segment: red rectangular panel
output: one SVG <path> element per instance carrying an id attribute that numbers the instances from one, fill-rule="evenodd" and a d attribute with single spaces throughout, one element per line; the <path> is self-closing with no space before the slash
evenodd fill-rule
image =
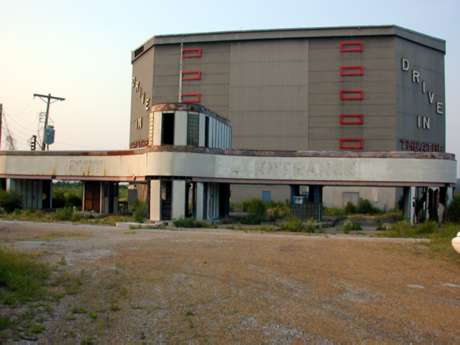
<path id="1" fill-rule="evenodd" d="M 182 99 L 182 103 L 188 104 L 192 104 L 201 103 L 202 94 L 198 92 L 191 92 L 187 93 L 182 93 L 181 97 Z"/>
<path id="2" fill-rule="evenodd" d="M 203 53 L 203 49 L 201 48 L 183 48 L 182 53 L 182 58 L 184 59 L 197 58 L 201 58 Z"/>
<path id="3" fill-rule="evenodd" d="M 363 125 L 364 123 L 364 115 L 362 114 L 340 114 L 339 117 L 340 118 L 339 123 L 341 125 Z"/>
<path id="4" fill-rule="evenodd" d="M 340 44 L 340 50 L 342 53 L 357 52 L 363 52 L 364 48 L 363 42 L 361 41 L 350 40 L 346 41 L 341 41 Z"/>
<path id="5" fill-rule="evenodd" d="M 364 93 L 362 89 L 342 89 L 340 92 L 340 97 L 341 101 L 362 101 L 364 98 Z"/>
<path id="6" fill-rule="evenodd" d="M 340 66 L 340 76 L 363 76 L 364 74 L 364 67 L 362 66 L 356 65 L 358 66 Z"/>
<path id="7" fill-rule="evenodd" d="M 339 138 L 339 142 L 340 146 L 339 145 L 340 150 L 362 150 L 364 146 L 364 140 L 361 138 Z"/>
<path id="8" fill-rule="evenodd" d="M 197 70 L 186 70 L 182 71 L 182 80 L 184 81 L 188 81 L 201 80 L 201 71 Z"/>

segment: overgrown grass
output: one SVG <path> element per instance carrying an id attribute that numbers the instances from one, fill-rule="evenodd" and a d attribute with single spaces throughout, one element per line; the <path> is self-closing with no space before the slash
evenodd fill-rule
<path id="1" fill-rule="evenodd" d="M 438 228 L 437 223 L 433 222 L 426 222 L 422 224 L 415 225 L 413 226 L 404 221 L 401 221 L 391 225 L 389 230 L 382 231 L 378 233 L 378 236 L 389 237 L 417 238 L 427 238 L 429 235 L 434 233 Z"/>
<path id="2" fill-rule="evenodd" d="M 114 225 L 118 222 L 129 222 L 133 221 L 133 217 L 129 216 L 115 215 L 104 215 L 89 213 L 84 213 L 76 211 L 69 207 L 59 209 L 55 212 L 47 212 L 40 210 L 24 209 L 26 210 L 17 210 L 11 213 L 0 213 L 0 219 L 46 222 L 66 221 L 70 221 L 74 223 L 83 224 L 113 225 Z"/>
<path id="3" fill-rule="evenodd" d="M 423 238 L 431 240 L 427 245 L 433 254 L 454 260 L 460 263 L 460 256 L 453 248 L 451 242 L 452 240 L 460 230 L 460 225 L 451 223 L 441 225 L 440 227 L 436 222 L 432 222 L 432 221 L 412 226 L 405 222 L 399 222 L 392 225 L 389 230 L 381 231 L 376 236 L 389 237 L 416 238 Z"/>
<path id="4" fill-rule="evenodd" d="M 22 254 L 18 252 L 2 248 L 0 248 L 0 303 L 8 305 L 14 305 L 25 302 L 31 301 L 42 298 L 46 293 L 44 286 L 50 274 L 49 268 L 44 264 L 37 262 L 34 258 L 29 255 Z"/>
<path id="5" fill-rule="evenodd" d="M 429 235 L 430 240 L 429 247 L 434 253 L 456 261 L 460 263 L 460 255 L 453 249 L 451 241 L 457 234 L 460 230 L 460 226 L 457 224 L 446 224 L 437 231 Z"/>
<path id="6" fill-rule="evenodd" d="M 187 228 L 210 228 L 211 226 L 212 225 L 204 221 L 196 220 L 192 218 L 178 218 L 173 221 L 174 226 L 178 227 Z"/>

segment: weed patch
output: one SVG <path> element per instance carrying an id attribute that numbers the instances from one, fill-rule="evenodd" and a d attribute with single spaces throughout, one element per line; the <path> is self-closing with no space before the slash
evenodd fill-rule
<path id="1" fill-rule="evenodd" d="M 47 266 L 37 262 L 30 256 L 9 250 L 0 248 L 0 288 L 0 303 L 8 305 L 15 305 L 18 303 L 32 301 L 44 297 L 46 293 L 44 286 L 49 276 L 50 272 Z"/>

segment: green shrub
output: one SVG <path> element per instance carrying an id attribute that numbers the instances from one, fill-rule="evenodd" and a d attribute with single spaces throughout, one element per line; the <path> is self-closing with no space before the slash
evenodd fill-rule
<path id="1" fill-rule="evenodd" d="M 21 208 L 22 206 L 22 200 L 21 195 L 15 192 L 1 191 L 0 192 L 0 207 L 4 209 L 5 211 L 9 213 Z"/>
<path id="2" fill-rule="evenodd" d="M 133 208 L 133 216 L 135 221 L 139 223 L 143 223 L 145 220 L 147 216 L 148 211 L 147 204 L 144 202 L 137 200 L 134 205 Z"/>
<path id="3" fill-rule="evenodd" d="M 54 190 L 53 193 L 53 197 L 52 201 L 53 207 L 57 209 L 62 208 L 66 206 L 65 197 L 64 191 L 60 190 Z"/>
<path id="4" fill-rule="evenodd" d="M 72 207 L 63 207 L 65 208 L 60 208 L 56 210 L 55 217 L 58 220 L 67 221 L 71 221 L 74 215 L 74 211 Z"/>
<path id="5" fill-rule="evenodd" d="M 456 194 L 448 209 L 447 216 L 448 220 L 452 222 L 459 223 L 460 223 L 460 194 Z"/>
<path id="6" fill-rule="evenodd" d="M 274 205 L 272 206 L 267 208 L 266 213 L 267 220 L 272 221 L 274 221 L 287 218 L 289 216 L 290 212 L 290 207 L 286 205 Z"/>
<path id="7" fill-rule="evenodd" d="M 317 221 L 315 219 L 311 218 L 309 219 L 308 219 L 305 225 L 305 231 L 312 233 L 316 232 L 319 227 L 319 225 Z"/>
<path id="8" fill-rule="evenodd" d="M 250 214 L 255 215 L 259 217 L 264 218 L 266 213 L 266 206 L 265 204 L 262 200 L 255 198 L 243 202 L 243 211 L 247 212 Z"/>
<path id="9" fill-rule="evenodd" d="M 335 208 L 331 207 L 330 209 L 329 207 L 324 209 L 324 213 L 326 216 L 337 217 L 344 217 L 346 212 L 344 208 Z M 351 206 L 352 204 L 354 208 L 354 206 L 352 203 Z"/>
<path id="10" fill-rule="evenodd" d="M 356 213 L 356 206 L 351 202 L 347 202 L 346 206 L 345 207 L 345 214 L 351 214 Z"/>
<path id="11" fill-rule="evenodd" d="M 291 216 L 293 217 L 289 217 L 286 221 L 282 223 L 281 228 L 281 229 L 285 231 L 296 232 L 301 232 L 305 230 L 305 228 L 302 222 L 299 218 L 295 217 Z"/>
<path id="12" fill-rule="evenodd" d="M 266 219 L 266 204 L 262 200 L 255 198 L 244 201 L 242 204 L 243 211 L 248 213 L 248 216 L 247 216 L 241 220 L 241 224 L 250 224 L 252 225 L 259 224 Z"/>
<path id="13" fill-rule="evenodd" d="M 82 204 L 82 197 L 74 194 L 68 194 L 70 195 L 66 195 L 65 204 L 65 206 L 70 207 L 72 207 L 81 208 Z"/>
<path id="14" fill-rule="evenodd" d="M 204 221 L 197 220 L 192 218 L 180 218 L 173 220 L 173 222 L 174 226 L 178 227 L 187 228 L 206 228 L 210 227 L 210 224 Z"/>
<path id="15" fill-rule="evenodd" d="M 363 229 L 359 223 L 355 223 L 349 219 L 346 219 L 344 223 L 343 224 L 342 229 L 344 233 L 348 233 L 351 231 L 358 231 Z"/>
<path id="16" fill-rule="evenodd" d="M 263 220 L 262 218 L 256 215 L 250 214 L 245 217 L 244 217 L 240 220 L 241 224 L 251 225 L 255 225 L 260 224 Z"/>
<path id="17" fill-rule="evenodd" d="M 358 213 L 365 214 L 374 214 L 382 212 L 379 209 L 372 205 L 372 204 L 368 199 L 364 199 L 360 198 L 358 204 L 356 208 L 356 212 Z"/>
<path id="18" fill-rule="evenodd" d="M 8 328 L 12 323 L 9 317 L 5 316 L 0 316 L 0 331 L 1 331 Z"/>
<path id="19" fill-rule="evenodd" d="M 360 198 L 358 202 L 358 205 L 354 205 L 353 203 L 349 202 L 346 204 L 345 209 L 345 213 L 348 214 L 356 214 L 354 213 L 363 214 L 374 214 L 381 213 L 381 210 L 374 206 L 372 204 L 368 199 L 364 199 Z"/>

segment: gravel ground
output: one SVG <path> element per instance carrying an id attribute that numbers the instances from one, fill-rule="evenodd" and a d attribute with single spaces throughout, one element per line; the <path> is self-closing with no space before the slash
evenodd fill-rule
<path id="1" fill-rule="evenodd" d="M 28 252 L 41 253 L 41 259 L 53 263 L 61 263 L 62 270 L 80 277 L 82 285 L 78 293 L 64 297 L 45 317 L 46 331 L 37 336 L 37 341 L 8 342 L 15 344 L 328 344 L 460 344 L 460 266 L 432 256 L 422 241 L 345 236 L 314 236 L 287 234 L 248 233 L 224 230 L 126 230 L 113 227 L 0 221 L 0 243 Z"/>

